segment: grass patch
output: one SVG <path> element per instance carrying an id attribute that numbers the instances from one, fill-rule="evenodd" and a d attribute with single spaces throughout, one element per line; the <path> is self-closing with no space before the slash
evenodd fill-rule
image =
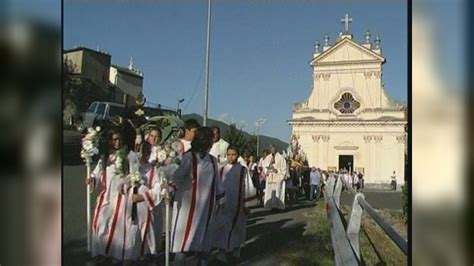
<path id="1" fill-rule="evenodd" d="M 364 212 L 361 224 L 361 229 L 359 234 L 360 238 L 360 251 L 366 265 L 407 265 L 407 258 L 403 253 L 370 216 L 365 212 Z M 402 213 L 393 212 L 386 210 L 376 210 L 400 235 L 406 239 L 407 233 L 403 215 Z M 343 206 L 343 213 L 347 221 L 349 218 L 349 209 L 345 206 Z"/>
<path id="2" fill-rule="evenodd" d="M 321 200 L 316 206 L 310 209 L 305 213 L 307 223 L 302 241 L 296 241 L 290 244 L 285 253 L 279 255 L 280 265 L 334 265 L 334 254 L 331 241 L 330 228 L 328 219 L 326 214 L 325 203 Z"/>

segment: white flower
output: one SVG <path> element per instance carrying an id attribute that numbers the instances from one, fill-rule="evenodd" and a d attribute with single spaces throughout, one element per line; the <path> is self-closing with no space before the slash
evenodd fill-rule
<path id="1" fill-rule="evenodd" d="M 141 116 L 144 115 L 144 111 L 142 109 L 138 109 L 135 113 L 137 116 Z"/>
<path id="2" fill-rule="evenodd" d="M 93 129 L 94 128 L 89 127 L 87 130 L 89 134 L 92 133 Z"/>
<path id="3" fill-rule="evenodd" d="M 177 153 L 173 150 L 170 151 L 168 156 L 172 158 L 176 157 Z"/>
<path id="4" fill-rule="evenodd" d="M 94 129 L 98 132 L 101 130 L 100 126 L 98 126 Z"/>
<path id="5" fill-rule="evenodd" d="M 91 153 L 95 155 L 99 153 L 99 151 L 97 147 L 94 147 L 91 151 Z"/>
<path id="6" fill-rule="evenodd" d="M 131 174 L 130 173 L 129 178 L 130 182 L 134 184 L 138 184 L 141 180 L 142 179 L 139 173 L 140 172 L 135 172 Z"/>
<path id="7" fill-rule="evenodd" d="M 167 156 L 165 151 L 163 150 L 159 150 L 161 151 L 158 151 L 157 155 L 157 159 L 158 163 L 162 163 L 166 160 Z"/>
<path id="8" fill-rule="evenodd" d="M 179 147 L 178 148 L 178 143 L 177 142 L 173 142 L 171 145 L 171 147 L 174 151 L 178 151 Z"/>
<path id="9" fill-rule="evenodd" d="M 142 143 L 142 138 L 140 134 L 138 134 L 136 135 L 135 144 L 138 145 Z"/>
<path id="10" fill-rule="evenodd" d="M 92 150 L 93 146 L 93 144 L 91 140 L 85 140 L 83 143 L 83 149 L 87 151 L 88 151 Z"/>

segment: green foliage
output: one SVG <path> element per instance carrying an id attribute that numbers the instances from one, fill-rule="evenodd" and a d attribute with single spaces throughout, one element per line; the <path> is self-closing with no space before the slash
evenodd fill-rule
<path id="1" fill-rule="evenodd" d="M 235 146 L 238 150 L 239 154 L 243 155 L 242 154 L 246 151 L 250 151 L 252 155 L 256 156 L 256 141 L 257 143 L 256 137 L 252 136 L 248 137 L 245 136 L 242 130 L 238 129 L 237 128 L 235 124 L 231 124 L 228 131 L 226 133 L 222 138 L 228 142 L 230 146 Z"/>
<path id="2" fill-rule="evenodd" d="M 107 99 L 109 96 L 104 88 L 100 88 L 90 80 L 80 77 L 80 75 L 74 73 L 75 66 L 71 60 L 63 60 L 63 66 L 62 79 L 63 83 L 62 90 L 63 90 L 62 97 L 63 105 L 66 109 L 66 105 L 74 113 L 73 115 L 86 111 L 92 102 L 101 99 Z"/>
<path id="3" fill-rule="evenodd" d="M 405 220 L 405 224 L 407 224 L 408 220 L 408 187 L 407 189 L 408 184 L 405 183 L 402 187 L 402 197 L 403 215 Z"/>

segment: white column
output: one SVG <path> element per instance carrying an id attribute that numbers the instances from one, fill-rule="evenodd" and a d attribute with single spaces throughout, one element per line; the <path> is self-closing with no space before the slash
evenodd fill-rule
<path id="1" fill-rule="evenodd" d="M 313 144 L 312 155 L 312 159 L 313 158 L 311 162 L 308 163 L 310 163 L 310 167 L 314 165 L 312 164 L 317 164 L 319 165 L 320 158 L 319 154 L 320 146 L 318 139 L 318 135 L 314 134 L 312 136 Z"/>
<path id="2" fill-rule="evenodd" d="M 370 166 L 370 178 L 371 182 L 373 182 L 378 178 L 376 175 L 376 167 L 375 148 L 375 140 L 373 140 L 374 136 L 369 137 L 372 139 L 370 146 Z"/>
<path id="3" fill-rule="evenodd" d="M 382 165 L 384 161 L 383 156 L 382 143 L 383 137 L 381 136 L 376 136 L 375 156 L 376 160 L 376 175 L 378 180 L 380 180 L 385 183 L 386 181 L 384 180 L 387 180 L 382 170 Z"/>
<path id="4" fill-rule="evenodd" d="M 324 156 L 323 154 L 324 161 L 323 165 L 324 165 L 326 169 L 328 167 L 329 159 L 330 153 L 331 155 L 329 142 L 330 140 L 330 135 L 325 135 L 323 141 L 324 145 L 323 148 L 324 146 L 323 152 L 324 150 Z"/>
<path id="5" fill-rule="evenodd" d="M 401 136 L 397 136 L 397 155 L 398 161 L 397 180 L 397 184 L 404 184 L 405 180 L 404 175 L 404 165 L 405 147 L 405 143 L 406 139 L 405 135 L 399 135 Z"/>
<path id="6" fill-rule="evenodd" d="M 370 137 L 366 135 L 365 137 L 364 135 L 364 174 L 365 176 L 369 176 L 370 175 L 371 163 L 370 165 L 371 157 L 371 151 L 370 146 L 371 148 L 371 142 Z"/>

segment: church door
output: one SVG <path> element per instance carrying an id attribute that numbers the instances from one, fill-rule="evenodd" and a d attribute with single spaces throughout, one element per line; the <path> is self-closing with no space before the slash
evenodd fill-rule
<path id="1" fill-rule="evenodd" d="M 352 172 L 354 166 L 353 161 L 353 155 L 339 155 L 339 166 L 338 168 L 339 170 L 343 168 Z"/>

